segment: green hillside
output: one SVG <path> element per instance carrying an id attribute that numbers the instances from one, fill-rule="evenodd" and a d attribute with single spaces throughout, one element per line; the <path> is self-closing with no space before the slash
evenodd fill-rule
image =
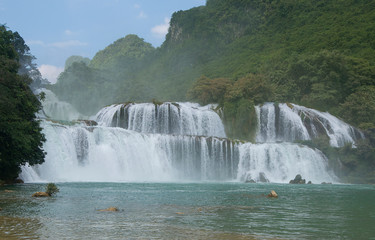
<path id="1" fill-rule="evenodd" d="M 169 32 L 163 45 L 156 49 L 133 34 L 116 41 L 105 49 L 98 52 L 89 65 L 90 70 L 99 69 L 104 75 L 99 81 L 90 80 L 87 86 L 87 92 L 97 82 L 105 82 L 109 85 L 117 85 L 109 89 L 117 89 L 116 93 L 108 93 L 106 104 L 112 101 L 149 101 L 154 98 L 161 100 L 187 100 L 187 93 L 197 79 L 203 75 L 212 78 L 226 77 L 234 81 L 251 73 L 267 75 L 267 78 L 276 84 L 285 81 L 285 71 L 298 61 L 310 58 L 319 53 L 330 55 L 338 55 L 343 58 L 358 62 L 367 66 L 373 78 L 373 64 L 375 60 L 375 3 L 371 1 L 302 1 L 298 0 L 260 1 L 239 1 L 209 0 L 206 5 L 188 10 L 174 13 L 171 20 Z M 62 82 L 70 80 L 62 77 L 54 88 L 60 98 L 71 99 L 60 93 L 65 91 L 58 85 Z M 286 100 L 300 102 L 301 96 L 286 96 L 282 90 L 280 94 Z M 71 85 L 77 84 L 74 80 Z"/>

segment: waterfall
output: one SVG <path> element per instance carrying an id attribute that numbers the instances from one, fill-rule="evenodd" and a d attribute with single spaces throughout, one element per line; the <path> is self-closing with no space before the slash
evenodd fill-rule
<path id="1" fill-rule="evenodd" d="M 347 143 L 354 143 L 359 138 L 363 137 L 359 131 L 331 115 L 293 104 L 281 104 L 267 103 L 257 106 L 256 111 L 258 118 L 257 143 L 249 143 L 226 139 L 223 123 L 218 114 L 212 110 L 215 106 L 211 105 L 203 106 L 193 103 L 175 103 L 167 102 L 162 104 L 146 103 L 132 103 L 111 105 L 100 110 L 95 117 L 98 125 L 93 121 L 60 122 L 43 119 L 41 125 L 47 140 L 42 148 L 47 152 L 45 163 L 35 166 L 23 166 L 20 176 L 25 182 L 52 181 L 109 181 L 113 182 L 124 181 L 244 181 L 252 179 L 257 182 L 267 181 L 285 183 L 300 174 L 307 180 L 315 183 L 324 182 L 338 182 L 337 176 L 330 170 L 328 160 L 322 152 L 293 142 L 297 140 L 310 140 L 322 134 L 329 136 L 331 146 L 342 146 Z M 43 104 L 45 113 L 52 118 L 60 120 L 69 120 L 81 117 L 70 105 L 58 101 L 51 92 L 47 90 L 48 100 Z"/>
<path id="2" fill-rule="evenodd" d="M 153 134 L 145 134 L 120 128 L 102 127 L 91 127 L 80 124 L 68 126 L 48 121 L 42 121 L 43 131 L 48 138 L 43 148 L 47 151 L 46 161 L 41 165 L 33 167 L 24 167 L 21 176 L 26 182 L 31 181 L 174 181 L 187 180 L 191 181 L 204 180 L 232 180 L 236 177 L 238 162 L 238 149 L 235 144 L 226 139 L 211 137 L 188 136 Z"/>
<path id="3" fill-rule="evenodd" d="M 359 139 L 364 138 L 363 134 L 355 128 L 326 112 L 327 113 L 320 112 L 316 110 L 293 104 L 284 104 L 266 103 L 256 107 L 256 111 L 258 118 L 258 130 L 256 140 L 258 143 L 267 142 L 275 142 L 279 141 L 286 142 L 293 142 L 297 140 L 310 140 L 324 134 L 329 137 L 331 146 L 336 147 L 341 147 L 349 143 L 354 144 Z"/>
<path id="4" fill-rule="evenodd" d="M 39 113 L 39 117 L 54 119 L 58 120 L 69 121 L 77 119 L 83 119 L 84 117 L 70 104 L 66 102 L 59 101 L 55 94 L 49 90 L 47 89 L 41 89 L 37 91 L 37 93 L 44 92 L 45 94 L 45 100 L 42 101 L 42 105 L 43 109 L 41 113 Z"/>
<path id="5" fill-rule="evenodd" d="M 318 183 L 325 181 L 327 182 L 338 181 L 332 171 L 329 171 L 327 160 L 323 153 L 318 150 L 301 145 L 289 143 L 273 143 L 255 144 L 247 143 L 239 146 L 240 160 L 238 168 L 237 180 L 244 181 L 251 179 L 257 181 L 261 181 L 261 176 L 271 182 L 287 182 L 300 173 L 306 180 Z"/>
<path id="6" fill-rule="evenodd" d="M 96 116 L 96 121 L 103 126 L 112 127 L 119 127 L 144 133 L 155 133 L 181 135 L 210 136 L 225 138 L 226 137 L 223 124 L 219 116 L 211 109 L 213 105 L 208 105 L 203 107 L 197 104 L 187 103 L 171 103 L 167 102 L 162 104 L 145 103 L 137 104 L 132 103 L 113 105 L 107 107 L 101 110 Z"/>

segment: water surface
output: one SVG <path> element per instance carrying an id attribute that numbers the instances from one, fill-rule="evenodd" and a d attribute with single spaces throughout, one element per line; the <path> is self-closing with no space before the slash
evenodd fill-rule
<path id="1" fill-rule="evenodd" d="M 0 239 L 174 239 L 375 239 L 375 186 L 369 185 L 305 185 L 271 184 L 216 183 L 57 183 L 61 191 L 53 198 L 32 198 L 31 193 L 44 190 L 45 184 L 34 184 L 0 186 Z M 117 207 L 120 212 L 103 212 L 97 211 L 111 206 Z M 273 189 L 279 194 L 279 198 L 275 199 L 265 197 Z"/>

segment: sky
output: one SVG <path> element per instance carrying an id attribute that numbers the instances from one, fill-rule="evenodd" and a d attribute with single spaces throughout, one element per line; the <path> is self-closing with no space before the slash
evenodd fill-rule
<path id="1" fill-rule="evenodd" d="M 43 76 L 54 84 L 58 75 L 64 68 L 65 60 L 72 55 L 78 55 L 92 59 L 96 53 L 115 41 L 129 34 L 135 34 L 158 48 L 163 42 L 167 33 L 170 19 L 173 13 L 180 10 L 185 10 L 205 4 L 206 0 L 0 0 L 0 24 L 4 24 L 11 30 L 20 34 L 30 48 L 30 53 L 36 57 L 36 63 Z"/>

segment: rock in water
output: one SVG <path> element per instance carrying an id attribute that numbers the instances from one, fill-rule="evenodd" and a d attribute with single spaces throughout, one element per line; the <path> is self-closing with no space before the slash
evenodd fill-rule
<path id="1" fill-rule="evenodd" d="M 297 174 L 295 178 L 293 179 L 295 180 L 290 180 L 290 182 L 288 183 L 293 184 L 305 184 L 306 182 L 306 180 L 301 178 L 303 177 L 299 174 Z"/>
<path id="2" fill-rule="evenodd" d="M 119 211 L 118 208 L 114 207 L 110 207 L 106 209 L 97 210 L 100 211 L 111 212 L 115 212 Z"/>
<path id="3" fill-rule="evenodd" d="M 264 172 L 260 172 L 259 175 L 259 181 L 263 183 L 269 183 L 269 181 Z"/>
<path id="4" fill-rule="evenodd" d="M 32 197 L 50 197 L 50 195 L 45 192 L 37 192 L 33 194 Z"/>
<path id="5" fill-rule="evenodd" d="M 13 182 L 15 183 L 18 184 L 22 184 L 25 182 L 21 179 L 17 179 Z"/>
<path id="6" fill-rule="evenodd" d="M 255 180 L 251 179 L 246 179 L 245 183 L 256 183 Z"/>
<path id="7" fill-rule="evenodd" d="M 272 191 L 267 195 L 268 197 L 277 198 L 278 196 L 278 195 L 274 190 L 270 190 Z"/>

